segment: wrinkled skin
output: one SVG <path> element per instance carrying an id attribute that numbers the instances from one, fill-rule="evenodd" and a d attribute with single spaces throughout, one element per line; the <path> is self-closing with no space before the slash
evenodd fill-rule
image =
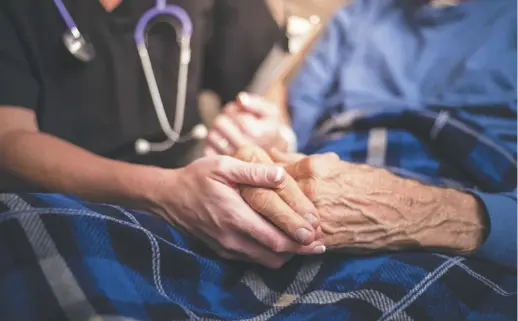
<path id="1" fill-rule="evenodd" d="M 427 186 L 413 180 L 401 178 L 385 170 L 341 161 L 336 154 L 328 154 L 308 156 L 297 154 L 284 154 L 272 151 L 270 155 L 276 163 L 282 164 L 301 190 L 315 206 L 320 217 L 321 235 L 322 242 L 328 249 L 364 253 L 380 250 L 397 250 L 418 248 L 439 249 L 462 253 L 474 250 L 481 244 L 484 235 L 483 216 L 477 200 L 470 195 L 456 191 Z M 249 203 L 280 202 L 272 197 L 265 198 L 254 193 L 260 193 L 257 189 L 248 187 L 241 190 L 243 198 Z M 297 187 L 289 184 L 282 193 L 298 195 Z M 254 151 L 248 151 L 243 160 L 248 161 L 252 159 L 250 155 L 263 153 L 259 148 Z"/>
<path id="2" fill-rule="evenodd" d="M 243 198 L 256 212 L 261 213 L 274 224 L 297 241 L 296 233 L 297 229 L 302 228 L 309 229 L 314 228 L 318 238 L 321 234 L 319 224 L 318 211 L 313 204 L 298 186 L 296 181 L 288 174 L 281 187 L 276 189 L 256 188 L 245 186 L 240 186 L 240 191 Z M 275 164 L 269 156 L 263 149 L 249 145 L 239 149 L 235 156 L 237 158 L 247 162 L 265 164 Z M 305 213 L 302 215 L 296 213 Z"/>

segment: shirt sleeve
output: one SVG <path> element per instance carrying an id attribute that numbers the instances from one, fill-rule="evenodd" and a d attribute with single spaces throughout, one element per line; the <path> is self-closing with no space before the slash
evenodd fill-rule
<path id="1" fill-rule="evenodd" d="M 485 206 L 489 220 L 489 233 L 485 241 L 475 254 L 481 257 L 504 266 L 515 269 L 517 266 L 517 199 L 516 190 L 512 192 L 499 194 L 491 194 L 479 192 L 471 192 L 475 195 L 482 201 Z"/>
<path id="2" fill-rule="evenodd" d="M 204 88 L 214 90 L 220 97 L 224 103 L 233 100 L 238 93 L 246 88 L 253 79 L 256 72 L 275 44 L 283 39 L 283 32 L 273 17 L 265 0 L 215 0 L 211 36 L 207 46 L 204 73 Z"/>
<path id="3" fill-rule="evenodd" d="M 4 6 L 0 4 L 0 106 L 4 105 L 24 107 L 35 110 L 37 105 L 38 93 L 38 84 L 32 72 L 27 59 L 27 55 L 21 42 L 17 32 Z"/>
<path id="4" fill-rule="evenodd" d="M 298 138 L 298 148 L 301 149 L 306 145 L 317 122 L 325 113 L 324 99 L 331 89 L 333 84 L 337 77 L 337 73 L 340 66 L 345 62 L 343 60 L 347 53 L 343 51 L 346 50 L 346 42 L 348 30 L 351 23 L 353 4 L 338 12 L 328 25 L 322 36 L 306 57 L 302 65 L 290 85 L 288 92 L 288 103 L 290 110 L 293 128 Z"/>

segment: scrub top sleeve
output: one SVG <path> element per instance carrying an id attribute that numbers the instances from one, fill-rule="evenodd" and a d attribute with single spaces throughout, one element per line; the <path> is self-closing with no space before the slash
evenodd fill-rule
<path id="1" fill-rule="evenodd" d="M 274 18 L 265 0 L 215 0 L 212 18 L 212 28 L 206 51 L 203 87 L 216 92 L 224 103 L 234 100 L 237 94 L 245 89 L 250 84 L 259 68 L 270 52 L 274 45 L 282 40 L 284 34 Z"/>
<path id="2" fill-rule="evenodd" d="M 21 43 L 17 33 L 7 13 L 4 8 L 0 6 L 0 106 L 16 106 L 28 108 L 35 110 L 37 105 L 38 89 L 37 81 L 34 77 L 27 59 L 27 55 Z"/>

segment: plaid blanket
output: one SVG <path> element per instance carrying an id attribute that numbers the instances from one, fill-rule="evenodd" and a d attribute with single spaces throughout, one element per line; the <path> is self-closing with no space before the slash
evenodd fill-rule
<path id="1" fill-rule="evenodd" d="M 60 195 L 0 195 L 0 207 L 4 213 L 0 215 L 0 319 L 5 321 L 68 320 L 117 320 L 113 316 L 130 318 L 134 320 L 343 320 L 442 320 L 516 320 L 516 274 L 478 259 L 427 253 L 402 253 L 360 258 L 332 255 L 310 258 L 297 258 L 280 270 L 274 271 L 251 265 L 229 262 L 214 258 L 196 241 L 183 236 L 156 217 L 108 205 L 90 204 Z"/>
<path id="2" fill-rule="evenodd" d="M 315 257 L 297 257 L 280 270 L 274 271 L 250 264 L 231 262 L 215 258 L 202 244 L 180 233 L 155 216 L 107 204 L 91 204 L 68 196 L 43 194 L 21 195 L 0 194 L 0 321 L 73 320 L 153 320 L 162 321 L 185 320 L 403 320 L 407 321 L 516 320 L 516 272 L 474 257 L 449 256 L 436 253 L 408 252 L 361 257 L 332 254 Z M 388 114 L 336 118 L 330 123 L 323 125 L 313 144 L 313 151 L 336 151 L 342 158 L 391 168 L 402 174 L 436 183 L 515 194 L 516 178 L 515 157 L 479 131 L 441 113 L 418 114 L 408 112 L 399 116 Z"/>
<path id="3" fill-rule="evenodd" d="M 314 136 L 304 150 L 307 154 L 335 152 L 344 160 L 386 168 L 402 176 L 419 180 L 434 185 L 477 190 L 490 193 L 506 193 L 516 199 L 517 173 L 516 150 L 517 128 L 514 122 L 513 135 L 499 137 L 468 118 L 471 113 L 467 113 L 473 106 L 458 107 L 454 109 L 437 106 L 429 106 L 426 110 L 404 109 L 389 111 L 349 110 L 329 118 L 320 125 Z M 490 107 L 494 113 L 512 114 L 511 118 L 516 118 L 516 107 L 502 105 Z"/>

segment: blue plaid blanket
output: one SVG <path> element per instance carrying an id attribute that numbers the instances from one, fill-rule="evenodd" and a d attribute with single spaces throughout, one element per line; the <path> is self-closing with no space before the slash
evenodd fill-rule
<path id="1" fill-rule="evenodd" d="M 185 320 L 384 320 L 451 321 L 470 320 L 517 320 L 516 272 L 474 257 L 449 256 L 437 253 L 407 252 L 360 257 L 332 254 L 315 257 L 297 257 L 280 270 L 273 271 L 255 265 L 225 261 L 215 257 L 202 244 L 184 235 L 153 215 L 105 204 L 93 204 L 62 195 L 36 194 L 20 195 L 0 194 L 0 321 L 73 320 L 151 320 L 162 321 Z M 388 114 L 335 118 L 332 123 L 324 124 L 308 151 L 336 151 L 342 158 L 391 168 L 402 174 L 434 183 L 516 194 L 516 157 L 479 131 L 447 115 L 409 112 L 399 116 Z"/>

